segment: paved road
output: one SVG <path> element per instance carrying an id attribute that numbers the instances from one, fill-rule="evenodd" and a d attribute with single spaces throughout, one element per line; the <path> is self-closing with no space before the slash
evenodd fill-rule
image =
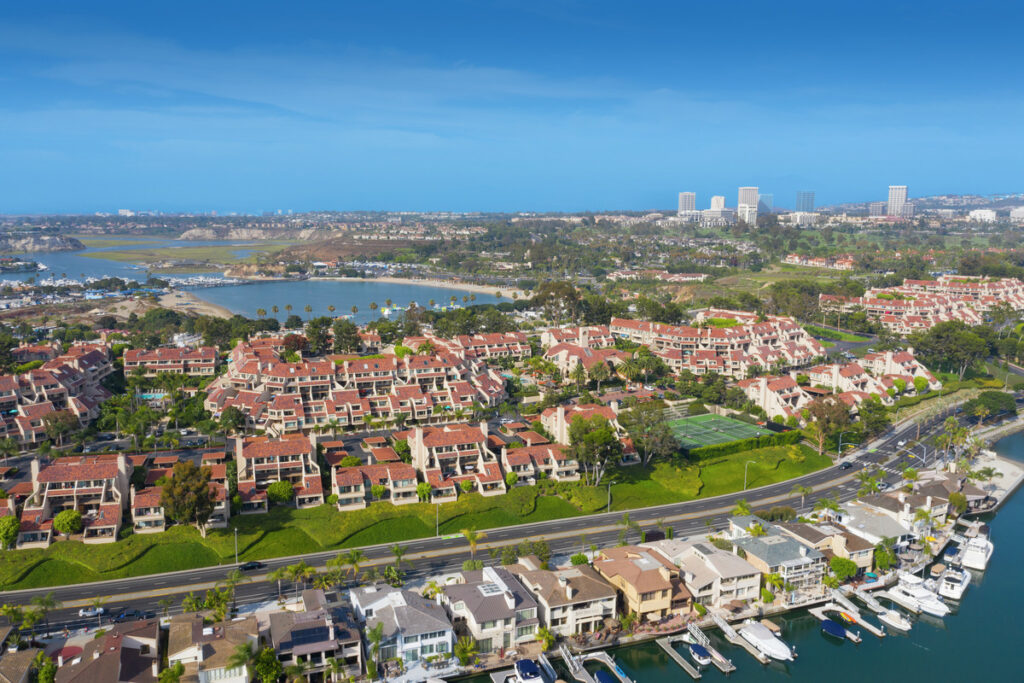
<path id="1" fill-rule="evenodd" d="M 632 519 L 650 530 L 658 519 L 673 526 L 676 538 L 707 532 L 707 523 L 722 529 L 737 500 L 745 497 L 755 509 L 782 504 L 798 508 L 801 500 L 790 493 L 796 482 L 815 488 L 802 510 L 808 510 L 818 498 L 831 497 L 843 502 L 856 497 L 858 485 L 854 475 L 863 468 L 875 469 L 888 459 L 897 457 L 883 467 L 886 481 L 896 482 L 903 467 L 921 465 L 919 448 L 915 455 L 897 444 L 916 435 L 917 425 L 905 425 L 884 435 L 870 451 L 861 450 L 845 458 L 853 467 L 846 469 L 831 467 L 793 480 L 717 497 L 629 511 Z M 209 586 L 222 579 L 234 565 L 222 566 L 94 583 L 5 592 L 3 602 L 28 604 L 33 596 L 49 593 L 67 606 L 50 614 L 50 622 L 55 627 L 80 628 L 97 624 L 96 618 L 78 618 L 77 610 L 97 596 L 106 596 L 108 616 L 127 607 L 159 613 L 161 598 L 174 598 L 172 612 L 179 611 L 182 598 L 192 590 L 201 595 Z M 488 530 L 476 556 L 489 564 L 497 563 L 486 550 L 516 544 L 525 539 L 546 539 L 555 555 L 576 552 L 584 545 L 612 546 L 619 538 L 621 511 Z M 413 566 L 405 575 L 413 580 L 457 569 L 471 556 L 464 538 L 431 537 L 402 543 Z M 253 581 L 236 588 L 236 601 L 243 605 L 277 596 L 278 584 L 265 581 L 266 572 L 303 560 L 317 568 L 338 554 L 337 550 L 266 561 L 266 568 L 253 573 Z M 390 564 L 393 560 L 389 544 L 362 548 L 367 558 L 364 567 Z M 940 428 L 946 414 L 940 414 L 921 426 L 922 437 Z M 294 587 L 285 582 L 282 587 L 286 592 Z"/>

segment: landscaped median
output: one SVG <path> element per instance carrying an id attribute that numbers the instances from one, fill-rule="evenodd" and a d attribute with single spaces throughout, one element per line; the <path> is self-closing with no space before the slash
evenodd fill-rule
<path id="1" fill-rule="evenodd" d="M 387 503 L 374 503 L 364 510 L 341 512 L 328 505 L 302 510 L 276 506 L 269 513 L 232 517 L 231 524 L 238 529 L 239 561 L 275 558 L 345 548 L 405 541 L 433 536 L 438 517 L 442 534 L 457 533 L 464 528 L 484 529 L 568 518 L 602 511 L 607 501 L 607 489 L 542 480 L 535 486 L 513 488 L 506 495 L 486 498 L 474 493 L 461 496 L 458 501 L 437 506 L 425 502 L 397 507 Z M 0 590 L 15 590 L 130 577 L 232 563 L 235 550 L 233 529 L 211 531 L 204 539 L 193 527 L 175 526 L 162 533 L 130 536 L 113 544 L 87 546 L 77 541 L 58 541 L 46 550 L 12 550 L 0 553 Z M 802 445 L 768 447 L 691 461 L 680 459 L 657 462 L 650 467 L 635 466 L 611 471 L 613 510 L 626 510 L 719 495 L 742 490 L 745 464 L 748 489 L 805 475 L 831 464 L 831 460 Z"/>

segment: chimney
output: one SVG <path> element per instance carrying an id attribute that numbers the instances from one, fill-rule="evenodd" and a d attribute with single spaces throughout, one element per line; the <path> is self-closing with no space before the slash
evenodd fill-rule
<path id="1" fill-rule="evenodd" d="M 154 678 L 158 678 L 159 674 L 159 663 L 160 663 L 158 658 L 154 658 L 151 665 L 151 672 Z"/>
<path id="2" fill-rule="evenodd" d="M 801 558 L 802 557 L 807 557 L 807 554 L 808 550 L 806 546 L 802 545 L 801 544 L 799 550 Z"/>
<path id="3" fill-rule="evenodd" d="M 509 591 L 505 591 L 503 594 L 506 604 L 509 609 L 514 609 L 515 605 L 515 599 L 513 594 Z"/>
<path id="4" fill-rule="evenodd" d="M 558 577 L 559 584 L 564 590 L 567 599 L 572 599 L 574 594 L 573 588 L 572 588 L 567 579 L 563 576 Z"/>

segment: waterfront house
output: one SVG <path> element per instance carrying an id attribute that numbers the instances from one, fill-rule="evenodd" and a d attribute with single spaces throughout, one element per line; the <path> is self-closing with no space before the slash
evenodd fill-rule
<path id="1" fill-rule="evenodd" d="M 458 635 L 469 635 L 476 641 L 478 651 L 485 653 L 498 651 L 536 640 L 540 623 L 537 600 L 508 569 L 501 567 L 486 567 L 481 570 L 463 572 L 458 575 L 458 583 L 446 585 L 442 590 L 441 599 L 452 620 Z"/>
<path id="2" fill-rule="evenodd" d="M 171 617 L 167 640 L 167 658 L 169 667 L 181 662 L 186 670 L 182 681 L 198 681 L 202 683 L 249 683 L 251 679 L 245 666 L 231 666 L 230 661 L 239 646 L 247 644 L 258 649 L 260 642 L 260 632 L 256 617 L 252 616 L 207 625 L 201 616 L 196 614 L 182 614 Z"/>
<path id="3" fill-rule="evenodd" d="M 805 545 L 823 553 L 827 561 L 834 557 L 839 557 L 853 561 L 861 572 L 870 571 L 872 566 L 874 545 L 862 538 L 836 525 L 829 524 L 781 523 L 776 526 L 785 534 Z"/>
<path id="4" fill-rule="evenodd" d="M 642 621 L 655 621 L 671 614 L 688 611 L 692 605 L 692 597 L 680 578 L 677 568 L 661 554 L 649 548 L 634 546 L 622 546 L 602 550 L 592 564 L 598 574 L 615 587 L 619 597 L 619 610 L 629 613 L 633 613 Z"/>
<path id="5" fill-rule="evenodd" d="M 799 542 L 784 533 L 777 527 L 755 516 L 737 516 L 729 519 L 728 539 L 735 548 L 743 550 L 746 561 L 755 567 L 766 579 L 775 574 L 786 587 L 783 597 L 783 603 L 788 606 L 801 604 L 823 597 L 825 588 L 822 583 L 825 574 L 826 560 L 824 554 Z"/>
<path id="6" fill-rule="evenodd" d="M 566 637 L 596 631 L 604 627 L 605 620 L 616 618 L 617 594 L 615 588 L 606 581 L 588 564 L 553 570 L 542 569 L 539 562 L 535 556 L 520 558 L 519 563 L 506 568 L 518 577 L 522 584 L 536 599 L 540 612 L 541 620 L 555 636 Z"/>
<path id="7" fill-rule="evenodd" d="M 731 602 L 754 600 L 759 597 L 761 574 L 757 568 L 737 555 L 721 549 L 706 541 L 687 541 L 672 539 L 665 539 L 659 541 L 641 544 L 664 557 L 679 569 L 681 578 L 695 601 L 709 607 L 721 607 Z"/>
<path id="8" fill-rule="evenodd" d="M 384 585 L 354 587 L 349 593 L 350 601 L 364 635 L 379 624 L 383 624 L 383 635 L 377 657 L 379 661 L 397 658 L 404 662 L 415 662 L 423 658 L 450 654 L 453 650 L 456 639 L 454 630 L 443 608 L 435 601 L 429 600 L 414 592 Z"/>
<path id="9" fill-rule="evenodd" d="M 343 676 L 360 676 L 363 666 L 361 633 L 351 613 L 342 607 L 328 607 L 323 590 L 305 590 L 301 595 L 303 611 L 281 610 L 269 613 L 269 642 L 285 668 L 303 661 L 308 664 L 311 675 L 328 670 L 328 660 L 333 658 L 341 662 L 342 668 L 339 673 Z"/>

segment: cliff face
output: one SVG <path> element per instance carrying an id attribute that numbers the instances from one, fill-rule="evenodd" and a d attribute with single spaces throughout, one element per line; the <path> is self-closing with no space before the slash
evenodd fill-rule
<path id="1" fill-rule="evenodd" d="M 0 235 L 0 252 L 11 253 L 41 253 L 71 251 L 84 250 L 86 246 L 77 239 L 65 236 L 19 235 Z"/>

